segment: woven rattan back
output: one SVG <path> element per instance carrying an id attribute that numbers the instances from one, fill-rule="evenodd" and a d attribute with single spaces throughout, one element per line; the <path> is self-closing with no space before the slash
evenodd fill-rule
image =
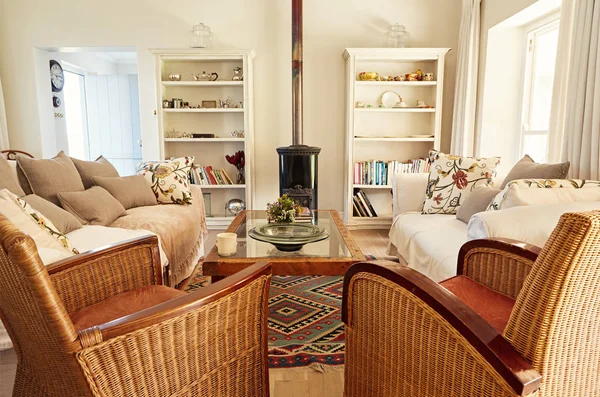
<path id="1" fill-rule="evenodd" d="M 513 345 L 543 376 L 540 396 L 599 396 L 598 388 L 600 365 L 600 211 L 584 213 L 571 213 L 563 215 L 534 265 L 518 297 L 504 335 Z"/>
<path id="2" fill-rule="evenodd" d="M 10 335 L 19 359 L 18 372 L 29 376 L 18 376 L 14 388 L 14 396 L 48 396 L 61 395 L 60 390 L 73 390 L 72 396 L 87 395 L 83 378 L 72 352 L 78 348 L 77 335 L 62 302 L 54 289 L 46 269 L 39 257 L 33 240 L 16 229 L 5 217 L 0 214 L 0 317 Z"/>

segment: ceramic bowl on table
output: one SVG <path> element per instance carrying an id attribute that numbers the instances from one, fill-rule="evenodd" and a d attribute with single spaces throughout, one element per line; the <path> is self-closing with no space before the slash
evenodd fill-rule
<path id="1" fill-rule="evenodd" d="M 252 238 L 256 240 L 269 243 L 275 246 L 278 250 L 282 251 L 291 252 L 300 250 L 304 245 L 324 240 L 329 237 L 329 232 L 322 227 L 305 223 L 270 223 L 255 227 L 249 231 L 248 235 Z"/>

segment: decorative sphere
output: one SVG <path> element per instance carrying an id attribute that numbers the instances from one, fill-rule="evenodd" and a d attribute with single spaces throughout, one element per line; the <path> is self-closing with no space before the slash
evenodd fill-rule
<path id="1" fill-rule="evenodd" d="M 246 209 L 246 206 L 243 200 L 235 198 L 228 201 L 225 206 L 226 210 L 227 211 L 231 214 L 235 215 L 239 214 L 242 211 Z"/>

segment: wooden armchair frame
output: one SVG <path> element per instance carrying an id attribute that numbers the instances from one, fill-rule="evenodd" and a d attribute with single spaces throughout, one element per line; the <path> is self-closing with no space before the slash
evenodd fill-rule
<path id="1" fill-rule="evenodd" d="M 345 388 L 347 397 L 355 397 L 367 395 L 390 396 L 468 395 L 473 396 L 529 396 L 540 388 L 541 376 L 515 349 L 508 341 L 470 308 L 441 286 L 417 271 L 391 262 L 365 263 L 354 264 L 345 275 L 342 308 L 343 321 L 346 325 L 346 349 Z M 500 292 L 518 292 L 540 249 L 510 240 L 477 240 L 464 245 L 460 252 L 458 263 L 458 273 L 476 277 L 485 285 Z M 508 270 L 510 280 L 499 282 L 498 272 Z M 397 367 L 390 368 L 373 362 L 383 358 L 386 364 L 396 363 Z M 457 373 L 450 374 L 448 368 L 455 360 Z M 379 343 L 377 335 L 385 335 Z"/>
<path id="2" fill-rule="evenodd" d="M 269 396 L 267 338 L 268 296 L 271 268 L 267 263 L 261 262 L 207 287 L 127 316 L 82 330 L 76 330 L 68 314 L 123 292 L 162 282 L 156 236 L 143 237 L 75 256 L 46 267 L 42 264 L 33 241 L 0 215 L 0 270 L 4 273 L 0 283 L 0 315 L 13 341 L 18 359 L 17 372 L 13 396 L 43 395 L 48 396 L 127 396 L 137 392 L 141 395 L 167 396 L 179 393 L 204 394 L 215 396 L 246 395 Z"/>

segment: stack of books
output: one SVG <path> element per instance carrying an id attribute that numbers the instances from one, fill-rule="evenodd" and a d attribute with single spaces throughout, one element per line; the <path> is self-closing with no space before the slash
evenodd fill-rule
<path id="1" fill-rule="evenodd" d="M 353 197 L 354 217 L 376 217 L 378 216 L 365 192 L 357 188 Z"/>
<path id="2" fill-rule="evenodd" d="M 374 160 L 363 162 L 358 162 L 354 163 L 354 184 L 365 185 L 391 185 L 393 175 L 401 173 L 422 173 L 429 172 L 430 165 L 428 159 L 414 159 L 406 162 L 394 161 L 380 161 Z"/>
<path id="3" fill-rule="evenodd" d="M 194 166 L 190 172 L 189 179 L 192 184 L 203 185 L 232 185 L 234 184 L 232 180 L 224 169 L 216 170 L 209 166 Z"/>
<path id="4" fill-rule="evenodd" d="M 301 223 L 312 223 L 313 219 L 313 214 L 311 210 L 307 207 L 301 207 L 301 211 L 300 214 L 295 217 L 295 221 Z"/>

